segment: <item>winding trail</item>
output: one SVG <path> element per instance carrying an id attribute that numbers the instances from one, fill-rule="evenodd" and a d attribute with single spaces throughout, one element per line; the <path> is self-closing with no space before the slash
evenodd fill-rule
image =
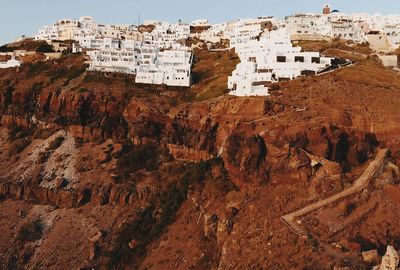
<path id="1" fill-rule="evenodd" d="M 368 186 L 371 180 L 377 177 L 381 174 L 383 169 L 387 162 L 386 158 L 389 152 L 389 149 L 382 149 L 378 151 L 378 152 L 374 160 L 370 162 L 368 166 L 361 176 L 354 182 L 353 186 L 341 192 L 323 200 L 314 203 L 298 210 L 288 214 L 281 217 L 284 222 L 298 235 L 307 235 L 303 228 L 295 221 L 300 217 L 318 209 L 336 201 L 344 198 L 348 196 L 361 191 Z"/>

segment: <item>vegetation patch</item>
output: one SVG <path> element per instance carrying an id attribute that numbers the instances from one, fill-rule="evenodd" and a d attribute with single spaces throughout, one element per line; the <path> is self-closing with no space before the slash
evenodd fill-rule
<path id="1" fill-rule="evenodd" d="M 16 125 L 14 125 L 10 127 L 8 131 L 8 139 L 11 143 L 12 142 L 18 139 L 21 139 L 29 137 L 33 134 L 34 128 L 24 128 L 20 126 Z"/>
<path id="2" fill-rule="evenodd" d="M 23 225 L 20 229 L 18 233 L 18 238 L 20 241 L 27 242 L 31 242 L 39 240 L 43 235 L 44 230 L 42 222 L 40 219 L 35 219 Z"/>
<path id="3" fill-rule="evenodd" d="M 152 143 L 148 143 L 140 145 L 131 145 L 125 146 L 125 150 L 121 157 L 118 160 L 117 164 L 120 174 L 124 179 L 129 178 L 130 174 L 138 171 L 144 169 L 148 171 L 152 171 L 157 169 L 159 165 L 159 148 L 156 144 Z"/>
<path id="4" fill-rule="evenodd" d="M 227 93 L 227 86 L 228 78 L 232 73 L 236 66 L 240 61 L 237 55 L 232 51 L 228 50 L 226 51 L 212 52 L 205 50 L 196 49 L 194 52 L 194 61 L 192 70 L 193 84 L 192 90 L 196 96 L 194 98 L 195 101 L 207 100 L 221 96 Z"/>
<path id="5" fill-rule="evenodd" d="M 141 257 L 146 253 L 146 249 L 149 244 L 156 239 L 165 231 L 166 227 L 174 221 L 176 213 L 179 209 L 182 203 L 186 200 L 189 186 L 205 179 L 205 175 L 210 169 L 210 165 L 207 161 L 196 164 L 189 164 L 181 168 L 182 176 L 178 181 L 170 185 L 166 191 L 160 194 L 154 203 L 139 213 L 136 219 L 130 224 L 126 224 L 121 230 L 118 236 L 116 248 L 108 255 L 111 257 L 109 268 L 113 269 L 120 269 L 121 265 L 129 258 L 134 257 Z M 133 238 L 138 244 L 131 250 L 128 244 Z M 155 211 L 161 214 L 155 216 Z"/>
<path id="6" fill-rule="evenodd" d="M 61 146 L 65 139 L 63 136 L 59 136 L 57 137 L 49 143 L 48 149 L 51 150 L 55 150 L 59 148 Z"/>
<path id="7" fill-rule="evenodd" d="M 36 130 L 33 135 L 33 139 L 40 139 L 44 140 L 50 137 L 53 133 L 53 132 L 48 129 L 43 129 L 40 128 L 36 129 Z"/>
<path id="8" fill-rule="evenodd" d="M 22 138 L 24 139 L 17 139 L 12 142 L 9 147 L 8 151 L 8 155 L 11 157 L 16 155 L 22 152 L 26 147 L 30 145 L 31 141 L 26 138 Z"/>
<path id="9" fill-rule="evenodd" d="M 42 43 L 38 45 L 36 50 L 39 52 L 44 53 L 48 53 L 55 52 L 54 47 L 46 43 Z"/>
<path id="10" fill-rule="evenodd" d="M 8 150 L 8 155 L 11 157 L 16 155 L 22 152 L 26 147 L 30 145 L 32 140 L 32 136 L 35 130 L 34 128 L 24 128 L 20 126 L 16 125 L 14 125 L 9 128 L 8 133 L 8 139 L 10 143 Z"/>
<path id="11" fill-rule="evenodd" d="M 40 62 L 33 63 L 28 66 L 28 71 L 27 73 L 30 77 L 38 75 L 45 72 L 46 70 L 50 69 L 50 65 L 47 63 L 42 61 L 38 61 Z"/>

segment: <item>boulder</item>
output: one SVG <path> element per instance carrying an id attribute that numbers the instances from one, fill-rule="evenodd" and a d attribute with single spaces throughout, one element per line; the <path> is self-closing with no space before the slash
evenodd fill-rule
<path id="1" fill-rule="evenodd" d="M 94 235 L 90 237 L 89 241 L 92 243 L 96 243 L 97 242 L 101 239 L 102 235 L 103 235 L 101 231 L 99 231 L 101 230 L 97 231 Z"/>
<path id="2" fill-rule="evenodd" d="M 370 251 L 366 251 L 362 252 L 362 256 L 364 261 L 368 263 L 375 263 L 375 264 L 379 263 L 380 259 L 380 257 L 377 251 L 378 250 L 368 250 Z"/>
<path id="3" fill-rule="evenodd" d="M 386 254 L 382 257 L 382 260 L 379 270 L 396 270 L 398 265 L 399 265 L 399 256 L 397 251 L 393 247 L 389 245 L 387 248 Z"/>
<path id="4" fill-rule="evenodd" d="M 130 241 L 129 244 L 128 244 L 131 249 L 133 249 L 137 246 L 138 242 L 134 239 Z"/>

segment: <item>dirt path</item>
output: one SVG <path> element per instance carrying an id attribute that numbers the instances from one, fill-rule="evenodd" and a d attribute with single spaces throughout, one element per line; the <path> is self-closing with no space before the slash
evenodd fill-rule
<path id="1" fill-rule="evenodd" d="M 281 217 L 284 222 L 296 233 L 300 235 L 305 235 L 305 232 L 295 220 L 300 217 L 336 201 L 358 192 L 363 190 L 369 184 L 370 180 L 380 175 L 383 168 L 386 162 L 386 158 L 390 149 L 382 149 L 378 151 L 378 152 L 374 160 L 370 162 L 368 166 L 361 176 L 354 182 L 353 186 L 345 190 L 326 199 L 317 202 L 300 209 L 294 212 L 288 214 Z"/>

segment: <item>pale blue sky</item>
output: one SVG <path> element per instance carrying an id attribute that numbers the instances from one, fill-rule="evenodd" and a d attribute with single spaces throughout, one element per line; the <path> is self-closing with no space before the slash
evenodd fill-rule
<path id="1" fill-rule="evenodd" d="M 221 22 L 232 19 L 270 15 L 281 17 L 298 12 L 320 12 L 323 5 L 328 2 L 334 8 L 346 13 L 361 12 L 391 14 L 400 14 L 400 0 L 313 0 L 207 0 L 78 0 L 0 0 L 0 44 L 6 43 L 23 34 L 32 35 L 43 25 L 48 25 L 57 19 L 66 18 L 77 18 L 83 15 L 89 15 L 95 18 L 98 22 L 109 23 L 120 23 L 137 24 L 139 13 L 142 19 L 159 19 L 174 22 L 180 19 L 188 22 L 197 18 L 206 18 L 213 22 Z"/>

